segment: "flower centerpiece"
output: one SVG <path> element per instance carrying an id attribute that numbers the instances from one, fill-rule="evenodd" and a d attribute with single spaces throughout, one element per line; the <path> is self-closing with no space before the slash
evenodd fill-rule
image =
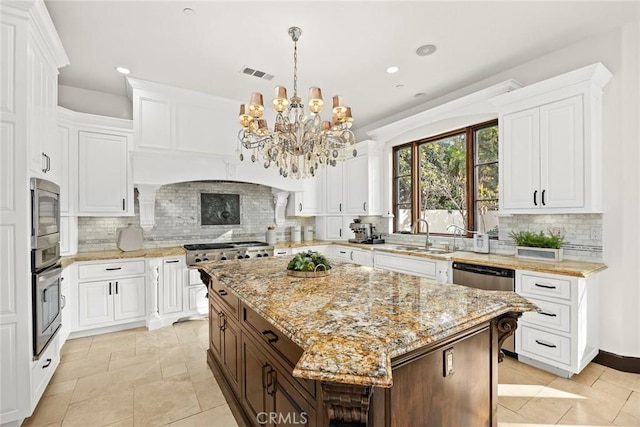
<path id="1" fill-rule="evenodd" d="M 287 274 L 296 277 L 321 277 L 326 276 L 330 273 L 331 265 L 325 256 L 318 252 L 309 251 L 307 252 L 302 252 L 295 255 L 290 261 L 287 267 Z"/>
<path id="2" fill-rule="evenodd" d="M 563 250 L 560 246 L 565 243 L 564 236 L 550 232 L 547 236 L 542 230 L 538 233 L 528 231 L 512 232 L 508 235 L 516 241 L 516 257 L 539 260 L 561 261 L 563 257 Z"/>

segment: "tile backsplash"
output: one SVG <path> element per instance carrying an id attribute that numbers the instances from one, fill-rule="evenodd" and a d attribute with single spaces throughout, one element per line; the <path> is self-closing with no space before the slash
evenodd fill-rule
<path id="1" fill-rule="evenodd" d="M 155 247 L 181 245 L 187 243 L 250 240 L 264 241 L 267 227 L 275 222 L 275 208 L 271 188 L 256 184 L 213 181 L 199 181 L 166 185 L 159 188 L 156 194 L 155 215 L 155 226 L 150 231 L 144 231 L 144 247 Z M 116 249 L 116 229 L 131 224 L 139 226 L 140 221 L 138 205 L 136 196 L 134 217 L 80 217 L 78 223 L 78 251 Z M 201 225 L 200 214 L 200 195 L 202 193 L 223 193 L 240 194 L 241 223 L 237 225 Z M 314 218 L 286 217 L 285 225 L 277 227 L 278 240 L 289 240 L 291 226 L 314 226 Z"/>
<path id="2" fill-rule="evenodd" d="M 558 232 L 564 236 L 566 242 L 563 246 L 565 258 L 598 261 L 602 260 L 602 214 L 555 214 L 551 215 L 507 215 L 498 217 L 499 227 L 499 240 L 490 240 L 490 253 L 513 255 L 515 251 L 515 243 L 509 235 L 511 231 Z M 425 241 L 424 235 L 391 234 L 382 232 L 383 236 L 388 243 L 392 243 L 423 245 Z M 363 222 L 370 222 L 380 231 L 387 230 L 392 222 L 392 218 L 378 217 L 362 217 Z M 452 237 L 432 235 L 430 239 L 435 246 L 453 245 Z M 473 239 L 461 239 L 457 238 L 456 245 L 462 250 L 473 251 Z"/>

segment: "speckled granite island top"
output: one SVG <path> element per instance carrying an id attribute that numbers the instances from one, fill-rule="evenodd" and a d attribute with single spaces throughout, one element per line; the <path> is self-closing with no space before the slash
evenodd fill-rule
<path id="1" fill-rule="evenodd" d="M 201 263 L 197 266 L 225 285 L 247 305 L 258 313 L 304 350 L 293 372 L 294 376 L 314 380 L 382 387 L 392 387 L 391 359 L 485 322 L 508 312 L 535 311 L 536 307 L 513 292 L 491 292 L 450 284 L 439 284 L 432 280 L 334 261 L 330 276 L 319 278 L 296 278 L 285 275 L 288 259 L 263 259 Z"/>

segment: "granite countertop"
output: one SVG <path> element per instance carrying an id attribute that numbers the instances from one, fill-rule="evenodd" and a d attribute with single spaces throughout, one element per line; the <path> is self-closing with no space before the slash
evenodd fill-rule
<path id="1" fill-rule="evenodd" d="M 265 318 L 305 351 L 293 371 L 294 376 L 309 379 L 381 387 L 392 387 L 391 359 L 509 312 L 535 311 L 536 307 L 514 292 L 485 291 L 451 284 L 439 284 L 432 280 L 334 261 L 330 276 L 311 279 L 286 276 L 286 266 L 290 259 L 270 258 L 248 262 L 240 261 L 204 262 L 197 265 L 225 285 L 246 304 Z"/>
<path id="2" fill-rule="evenodd" d="M 107 260 L 137 258 L 153 258 L 169 256 L 176 256 L 185 255 L 185 250 L 180 246 L 174 247 L 145 248 L 134 251 L 122 251 L 118 249 L 112 250 L 81 252 L 74 255 L 62 257 L 61 262 L 63 268 L 68 266 L 75 262 Z"/>

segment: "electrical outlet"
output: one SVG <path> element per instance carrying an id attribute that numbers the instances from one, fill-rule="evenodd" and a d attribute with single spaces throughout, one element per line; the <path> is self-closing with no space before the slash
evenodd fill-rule
<path id="1" fill-rule="evenodd" d="M 562 236 L 563 234 L 563 229 L 561 228 L 551 228 L 550 231 L 553 235 L 558 236 Z"/>
<path id="2" fill-rule="evenodd" d="M 600 226 L 591 226 L 590 233 L 590 239 L 594 241 L 602 241 L 602 227 Z"/>

